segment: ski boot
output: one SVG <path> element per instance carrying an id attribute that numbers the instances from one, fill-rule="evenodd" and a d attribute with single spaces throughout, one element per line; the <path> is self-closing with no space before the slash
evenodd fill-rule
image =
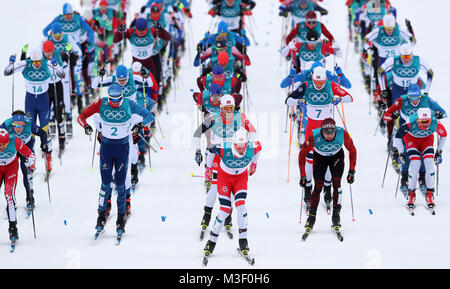
<path id="1" fill-rule="evenodd" d="M 98 216 L 96 225 L 96 229 L 98 232 L 102 231 L 106 223 L 107 215 L 107 211 L 98 211 Z"/>
<path id="2" fill-rule="evenodd" d="M 204 250 L 203 248 L 204 254 L 207 258 L 208 257 L 212 254 L 215 248 L 216 244 L 217 243 L 210 241 L 212 240 L 208 240 L 206 244 Z"/>
<path id="3" fill-rule="evenodd" d="M 312 189 L 312 186 L 306 186 L 305 189 L 304 199 L 306 206 L 306 215 L 308 215 L 310 210 L 310 201 Z"/>
<path id="4" fill-rule="evenodd" d="M 61 156 L 64 151 L 65 149 L 65 132 L 64 134 L 62 133 L 59 137 L 59 153 Z"/>
<path id="5" fill-rule="evenodd" d="M 9 222 L 9 229 L 8 229 L 10 241 L 14 242 L 19 239 L 17 227 L 16 228 L 17 221 L 13 221 L 15 222 Z"/>
<path id="6" fill-rule="evenodd" d="M 341 209 L 340 204 L 339 206 L 333 207 L 332 219 L 332 223 L 333 227 L 337 227 L 339 228 L 341 227 L 340 220 L 340 211 Z"/>
<path id="7" fill-rule="evenodd" d="M 408 172 L 401 172 L 401 182 L 400 189 L 406 199 L 408 198 Z"/>
<path id="8" fill-rule="evenodd" d="M 386 125 L 383 119 L 381 117 L 380 121 L 380 125 L 379 123 L 380 129 L 380 131 L 383 136 L 386 134 Z"/>
<path id="9" fill-rule="evenodd" d="M 407 207 L 411 209 L 415 208 L 415 201 L 416 197 L 415 190 L 408 190 L 408 198 Z"/>
<path id="10" fill-rule="evenodd" d="M 49 127 L 49 133 L 52 139 L 55 139 L 56 133 L 56 122 L 57 121 L 53 120 L 51 122 L 50 120 Z"/>
<path id="11" fill-rule="evenodd" d="M 132 199 L 128 198 L 126 200 L 126 208 L 125 217 L 127 217 L 131 215 L 131 200 Z"/>
<path id="12" fill-rule="evenodd" d="M 34 210 L 35 206 L 35 201 L 33 196 L 34 194 L 34 190 L 32 189 L 31 188 L 28 194 L 27 193 L 26 204 L 26 209 L 28 216 L 31 214 L 31 210 Z"/>
<path id="13" fill-rule="evenodd" d="M 434 208 L 435 205 L 433 201 L 434 197 L 434 189 L 432 190 L 428 189 L 426 192 L 426 196 L 425 197 L 427 205 L 427 207 L 431 209 Z"/>
<path id="14" fill-rule="evenodd" d="M 392 165 L 393 167 L 397 173 L 400 173 L 401 167 L 400 163 L 398 162 L 399 156 L 398 150 L 394 148 L 392 158 Z"/>
<path id="15" fill-rule="evenodd" d="M 239 245 L 240 253 L 245 256 L 246 255 L 248 255 L 249 251 L 248 242 L 246 238 L 242 238 L 244 239 L 239 239 Z"/>
<path id="16" fill-rule="evenodd" d="M 328 215 L 330 211 L 331 202 L 332 200 L 331 191 L 331 185 L 327 186 L 324 186 L 324 197 L 325 203 L 327 210 Z"/>
<path id="17" fill-rule="evenodd" d="M 73 134 L 73 132 L 72 121 L 70 120 L 66 120 L 66 129 L 68 138 L 72 138 Z"/>
<path id="18" fill-rule="evenodd" d="M 230 239 L 234 238 L 233 237 L 233 235 L 231 231 L 232 226 L 232 222 L 231 211 L 230 213 L 226 219 L 225 218 L 224 226 L 227 234 Z"/>
<path id="19" fill-rule="evenodd" d="M 119 234 L 121 234 L 125 233 L 125 229 L 126 219 L 124 214 L 118 214 L 116 222 L 116 232 Z"/>
<path id="20" fill-rule="evenodd" d="M 202 240 L 211 220 L 212 208 L 204 206 L 204 214 L 202 218 L 201 225 L 201 229 L 200 240 Z"/>
<path id="21" fill-rule="evenodd" d="M 139 181 L 138 176 L 138 164 L 131 164 L 131 183 L 134 188 Z"/>
<path id="22" fill-rule="evenodd" d="M 421 191 L 424 196 L 425 197 L 428 193 L 426 185 L 425 174 L 425 172 L 419 172 L 418 183 L 419 181 L 419 186 Z"/>
<path id="23" fill-rule="evenodd" d="M 305 232 L 302 237 L 302 240 L 305 241 L 309 235 L 309 234 L 312 230 L 316 220 L 316 208 L 311 208 L 305 226 Z"/>

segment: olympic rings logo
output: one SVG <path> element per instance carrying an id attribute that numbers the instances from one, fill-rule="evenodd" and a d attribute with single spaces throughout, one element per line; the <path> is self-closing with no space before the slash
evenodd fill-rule
<path id="1" fill-rule="evenodd" d="M 425 137 L 431 134 L 432 134 L 432 132 L 427 130 L 423 131 L 425 130 L 415 130 L 412 132 L 413 136 L 421 137 Z"/>
<path id="2" fill-rule="evenodd" d="M 0 154 L 0 158 L 3 159 L 10 158 L 14 156 L 15 154 L 16 153 L 8 152 L 3 152 L 1 153 Z"/>
<path id="3" fill-rule="evenodd" d="M 136 45 L 141 46 L 147 45 L 151 43 L 151 39 L 147 37 L 145 38 L 135 38 L 134 41 Z"/>
<path id="4" fill-rule="evenodd" d="M 337 144 L 325 144 L 321 145 L 318 149 L 325 152 L 335 151 L 341 148 L 341 145 Z"/>
<path id="5" fill-rule="evenodd" d="M 381 41 L 383 44 L 392 45 L 398 42 L 399 38 L 396 36 L 383 36 L 382 38 L 381 36 Z"/>
<path id="6" fill-rule="evenodd" d="M 244 167 L 249 164 L 250 160 L 251 159 L 239 160 L 234 160 L 230 159 L 226 161 L 225 162 L 225 163 L 227 166 L 235 168 L 236 167 Z"/>
<path id="7" fill-rule="evenodd" d="M 77 24 L 73 23 L 62 23 L 63 31 L 72 31 L 76 30 L 77 26 Z"/>
<path id="8" fill-rule="evenodd" d="M 222 16 L 229 17 L 233 17 L 237 16 L 237 14 L 235 10 L 233 9 L 223 9 L 225 10 L 221 11 Z"/>
<path id="9" fill-rule="evenodd" d="M 396 74 L 400 75 L 402 77 L 411 77 L 417 74 L 418 70 L 415 68 L 399 68 L 395 70 Z"/>
<path id="10" fill-rule="evenodd" d="M 416 109 L 409 108 L 405 109 L 404 113 L 408 115 L 411 115 L 416 113 L 417 111 L 417 109 Z"/>
<path id="11" fill-rule="evenodd" d="M 54 43 L 55 49 L 60 50 L 64 50 L 65 48 L 65 43 Z"/>
<path id="12" fill-rule="evenodd" d="M 219 133 L 217 134 L 227 135 L 234 134 L 238 129 L 239 128 L 235 126 L 231 127 L 227 127 L 229 126 L 223 127 L 218 126 L 215 128 L 215 132 Z"/>
<path id="13" fill-rule="evenodd" d="M 308 96 L 312 101 L 319 102 L 323 102 L 329 98 L 329 97 L 328 93 L 309 93 Z"/>
<path id="14" fill-rule="evenodd" d="M 133 87 L 129 86 L 125 86 L 124 89 L 123 95 L 124 93 L 124 95 L 128 95 L 133 91 L 134 91 Z"/>
<path id="15" fill-rule="evenodd" d="M 29 70 L 28 75 L 32 80 L 36 80 L 45 78 L 47 75 L 48 74 L 44 71 L 30 71 Z"/>
<path id="16" fill-rule="evenodd" d="M 367 15 L 370 21 L 372 22 L 381 20 L 383 17 L 383 15 L 381 14 L 369 14 Z"/>
<path id="17" fill-rule="evenodd" d="M 225 77 L 228 78 L 232 76 L 232 72 L 229 70 L 225 70 Z"/>
<path id="18" fill-rule="evenodd" d="M 119 120 L 123 119 L 126 115 L 126 112 L 124 111 L 116 111 L 106 110 L 105 109 L 104 114 L 109 120 Z"/>
<path id="19" fill-rule="evenodd" d="M 301 57 L 305 60 L 308 61 L 312 61 L 317 59 L 319 55 L 318 54 L 317 52 L 302 51 L 301 53 Z"/>

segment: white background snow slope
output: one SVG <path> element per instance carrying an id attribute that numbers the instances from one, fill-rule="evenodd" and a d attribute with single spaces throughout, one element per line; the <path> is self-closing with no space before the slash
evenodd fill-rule
<path id="1" fill-rule="evenodd" d="M 440 172 L 439 195 L 436 199 L 438 213 L 432 217 L 423 207 L 424 199 L 419 195 L 416 216 L 409 216 L 403 205 L 404 201 L 400 195 L 394 198 L 397 176 L 389 165 L 385 186 L 380 189 L 386 157 L 386 137 L 373 136 L 377 122 L 374 113 L 368 115 L 368 98 L 363 85 L 358 58 L 351 45 L 345 73 L 352 82 L 353 103 L 345 106 L 346 123 L 358 150 L 356 180 L 352 187 L 356 222 L 352 220 L 348 183 L 343 181 L 342 233 L 345 239 L 341 244 L 330 230 L 331 219 L 320 206 L 315 229 L 306 242 L 300 240 L 306 216 L 299 225 L 300 189 L 298 183 L 297 147 L 292 143 L 290 180 L 287 184 L 288 148 L 289 134 L 284 132 L 285 118 L 285 91 L 278 87 L 286 72 L 285 65 L 279 66 L 280 56 L 281 19 L 278 15 L 278 1 L 258 0 L 254 13 L 257 27 L 254 31 L 258 45 L 251 39 L 252 45 L 248 50 L 252 63 L 248 70 L 250 96 L 253 103 L 250 116 L 262 140 L 263 150 L 256 174 L 250 178 L 247 201 L 249 218 L 248 235 L 251 252 L 256 258 L 256 268 L 450 268 L 448 245 L 450 241 L 450 200 L 447 190 L 450 186 L 448 161 L 450 157 L 448 146 L 444 149 L 444 161 Z M 190 177 L 191 172 L 202 176 L 203 169 L 195 164 L 192 134 L 197 122 L 190 89 L 196 87 L 195 80 L 199 70 L 192 66 L 195 47 L 191 46 L 192 56 L 184 55 L 176 93 L 171 95 L 168 102 L 169 115 L 163 112 L 159 117 L 166 139 L 157 131 L 157 137 L 164 149 L 152 155 L 153 172 L 146 169 L 140 177 L 139 187 L 132 199 L 132 215 L 127 224 L 125 237 L 119 248 L 115 244 L 115 205 L 104 235 L 97 241 L 93 239 L 100 179 L 97 156 L 93 172 L 90 168 L 93 144 L 78 125 L 74 123 L 74 137 L 68 144 L 60 166 L 55 153 L 53 164 L 54 171 L 50 181 L 52 202 L 48 201 L 47 187 L 44 181 L 44 164 L 39 155 L 34 185 L 37 206 L 35 211 L 37 238 L 33 238 L 31 218 L 25 220 L 25 194 L 21 180 L 17 187 L 19 241 L 14 255 L 8 252 L 7 220 L 0 219 L 0 268 L 201 268 L 201 255 L 205 243 L 198 240 L 205 196 L 202 179 Z M 441 33 L 447 25 L 448 1 L 420 1 L 392 0 L 398 11 L 399 22 L 403 24 L 405 16 L 412 21 L 418 42 L 415 52 L 425 58 L 436 74 L 429 94 L 446 109 L 450 109 L 446 82 L 449 76 L 450 55 L 444 51 L 449 42 L 440 43 Z M 23 44 L 37 45 L 42 39 L 42 29 L 60 12 L 64 1 L 46 0 L 5 1 L 0 17 L 4 28 L 0 52 L 1 70 L 7 65 L 10 53 L 19 53 Z M 347 45 L 347 13 L 344 1 L 328 0 L 323 3 L 330 13 L 321 19 L 334 35 L 345 53 Z M 230 240 L 222 234 L 207 268 L 250 268 L 236 253 L 237 239 Z M 192 43 L 197 43 L 207 29 L 210 20 L 204 0 L 195 0 L 192 9 L 194 17 L 191 21 L 193 36 Z M 1 121 L 10 116 L 12 78 L 0 75 L 2 96 L 0 116 Z M 15 76 L 15 108 L 24 108 L 24 83 L 20 74 Z M 133 1 L 132 12 L 136 11 L 145 1 Z M 130 53 L 126 52 L 125 64 L 131 65 Z M 236 218 L 234 214 L 234 232 L 237 237 Z M 3 217 L 6 204 L 0 205 Z M 337 62 L 343 66 L 344 57 Z"/>

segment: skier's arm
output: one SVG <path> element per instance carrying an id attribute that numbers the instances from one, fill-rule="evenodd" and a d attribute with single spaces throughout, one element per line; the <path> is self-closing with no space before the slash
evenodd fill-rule
<path id="1" fill-rule="evenodd" d="M 429 105 L 430 109 L 436 112 L 437 111 L 439 111 L 442 115 L 441 119 L 442 118 L 446 118 L 447 116 L 446 111 L 435 101 L 429 97 Z"/>
<path id="2" fill-rule="evenodd" d="M 445 128 L 439 120 L 436 132 L 440 136 L 437 147 L 437 150 L 442 150 L 445 144 L 447 136 L 447 132 Z"/>
<path id="3" fill-rule="evenodd" d="M 328 13 L 328 11 L 322 7 L 317 4 L 318 3 L 313 3 L 314 8 L 313 9 L 313 10 L 319 12 L 323 17 L 323 15 L 327 15 Z"/>
<path id="4" fill-rule="evenodd" d="M 391 71 L 394 65 L 394 59 L 393 57 L 389 57 L 381 66 L 377 71 L 377 75 L 381 90 L 386 90 L 386 84 L 384 80 L 384 76 L 387 72 Z"/>
<path id="5" fill-rule="evenodd" d="M 152 113 L 151 113 L 145 108 L 144 107 L 137 104 L 133 101 L 130 101 L 129 103 L 131 112 L 132 114 L 136 114 L 142 117 L 143 118 L 142 123 L 147 126 L 152 122 L 155 120 L 155 119 Z"/>
<path id="6" fill-rule="evenodd" d="M 15 147 L 18 152 L 22 155 L 28 159 L 33 159 L 33 163 L 35 160 L 35 155 L 19 138 L 15 138 Z"/>
<path id="7" fill-rule="evenodd" d="M 212 49 L 210 46 L 200 57 L 200 58 L 202 62 L 208 58 L 212 55 Z"/>
<path id="8" fill-rule="evenodd" d="M 98 75 L 99 76 L 95 77 L 91 84 L 91 87 L 94 88 L 100 88 L 101 84 L 102 77 Z M 111 76 L 109 77 L 103 77 L 103 86 L 110 86 L 112 83 L 112 78 Z"/>
<path id="9" fill-rule="evenodd" d="M 257 137 L 256 130 L 252 124 L 242 112 L 241 114 L 242 122 L 243 126 L 248 132 L 248 137 L 249 141 L 256 141 L 257 139 Z"/>
<path id="10" fill-rule="evenodd" d="M 56 17 L 55 17 L 53 21 L 48 24 L 43 30 L 43 34 L 46 38 L 48 35 L 48 33 L 51 29 L 54 23 L 58 21 L 59 16 L 58 16 Z"/>
<path id="11" fill-rule="evenodd" d="M 285 104 L 289 106 L 297 106 L 299 102 L 299 100 L 303 98 L 307 83 L 305 82 L 296 90 L 287 96 L 286 101 L 285 99 Z"/>
<path id="12" fill-rule="evenodd" d="M 92 45 L 90 46 L 94 47 L 94 32 L 93 30 L 84 19 L 80 16 L 79 17 L 81 27 L 87 32 L 87 33 L 89 45 Z"/>
<path id="13" fill-rule="evenodd" d="M 215 145 L 211 146 L 213 147 L 208 148 L 208 152 L 209 152 L 207 155 L 206 166 L 209 168 L 211 168 L 213 164 L 214 159 L 216 154 L 220 156 L 221 156 L 221 149 L 219 148 Z"/>
<path id="14" fill-rule="evenodd" d="M 258 162 L 260 155 L 260 153 L 262 149 L 261 143 L 259 141 L 255 141 L 257 142 L 254 142 L 254 155 L 251 162 L 253 164 L 256 166 Z"/>
<path id="15" fill-rule="evenodd" d="M 305 71 L 303 71 L 298 74 L 294 76 L 290 75 L 288 76 L 284 79 L 283 80 L 280 85 L 281 88 L 285 88 L 290 86 L 297 82 L 302 82 L 306 79 L 307 73 L 311 72 L 308 70 Z"/>
<path id="16" fill-rule="evenodd" d="M 340 85 L 332 81 L 331 84 L 331 86 L 333 93 L 334 96 L 338 96 L 341 98 L 341 102 L 344 103 L 349 103 L 353 102 L 353 99 L 351 95 L 346 91 L 339 86 Z"/>
<path id="17" fill-rule="evenodd" d="M 156 37 L 166 41 L 170 41 L 171 39 L 171 35 L 162 27 L 161 27 L 158 29 L 157 29 L 153 27 L 152 26 L 151 30 L 153 37 L 157 38 Z"/>
<path id="18" fill-rule="evenodd" d="M 330 43 L 333 42 L 334 38 L 334 36 L 329 31 L 323 23 L 321 23 L 321 26 L 322 34 L 328 39 Z"/>
<path id="19" fill-rule="evenodd" d="M 212 116 L 209 116 L 209 117 L 205 119 L 203 123 L 198 127 L 194 133 L 194 137 L 193 141 L 194 143 L 194 147 L 196 150 L 200 150 L 201 148 L 201 135 L 211 128 L 213 125 L 213 123 Z"/>
<path id="20" fill-rule="evenodd" d="M 404 151 L 402 138 L 407 134 L 410 129 L 410 124 L 408 123 L 406 123 L 402 125 L 398 130 L 393 141 L 393 144 L 397 149 L 399 153 L 403 153 Z"/>
<path id="21" fill-rule="evenodd" d="M 330 54 L 334 55 L 339 58 L 342 57 L 342 53 L 339 48 L 334 48 L 328 43 L 323 43 L 321 49 L 321 53 L 324 55 Z"/>
<path id="22" fill-rule="evenodd" d="M 356 165 L 357 153 L 357 152 L 352 139 L 346 130 L 344 130 L 344 144 L 347 149 L 349 152 L 349 170 L 354 170 Z"/>
<path id="23" fill-rule="evenodd" d="M 299 24 L 296 24 L 296 25 L 286 37 L 285 42 L 286 46 L 287 45 L 291 42 L 292 39 L 296 37 L 297 33 L 298 35 Z"/>
<path id="24" fill-rule="evenodd" d="M 429 93 L 428 92 L 430 88 L 433 77 L 433 72 L 432 70 L 426 62 L 420 56 L 420 69 L 426 73 L 427 75 L 427 81 L 425 89 L 425 92 Z"/>
<path id="25" fill-rule="evenodd" d="M 386 121 L 391 121 L 392 119 L 392 114 L 397 111 L 398 111 L 402 108 L 403 102 L 402 97 L 399 97 L 388 109 L 385 113 L 384 112 L 383 119 Z"/>
<path id="26" fill-rule="evenodd" d="M 86 119 L 95 114 L 95 113 L 99 113 L 102 102 L 102 99 L 100 98 L 90 105 L 78 116 L 77 120 L 80 126 L 81 126 L 84 128 L 87 124 L 87 123 Z"/>
<path id="27" fill-rule="evenodd" d="M 4 74 L 6 76 L 8 76 L 16 72 L 22 73 L 26 66 L 26 61 L 24 60 L 25 61 L 20 61 L 15 64 L 10 63 L 6 68 L 5 67 Z M 13 64 L 14 66 L 14 71 L 13 68 Z"/>
<path id="28" fill-rule="evenodd" d="M 351 83 L 348 78 L 347 78 L 343 72 L 338 74 L 332 73 L 332 72 L 327 70 L 327 77 L 332 81 L 339 84 L 341 86 L 345 88 L 350 89 L 351 87 Z"/>
<path id="29" fill-rule="evenodd" d="M 300 172 L 301 177 L 302 177 L 306 176 L 305 166 L 306 158 L 307 154 L 314 148 L 314 139 L 313 135 L 310 135 L 309 139 L 305 141 L 300 151 L 298 159 L 299 166 Z"/>

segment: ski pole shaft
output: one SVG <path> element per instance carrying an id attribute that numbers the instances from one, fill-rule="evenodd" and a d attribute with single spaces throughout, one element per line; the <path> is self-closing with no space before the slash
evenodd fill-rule
<path id="1" fill-rule="evenodd" d="M 14 63 L 12 63 L 12 112 L 14 112 L 14 93 L 15 89 L 14 82 Z"/>
<path id="2" fill-rule="evenodd" d="M 395 199 L 397 196 L 398 189 L 399 185 L 400 179 L 401 174 L 399 172 L 398 177 L 395 193 Z"/>
<path id="3" fill-rule="evenodd" d="M 302 188 L 301 200 L 300 205 L 300 216 L 299 223 L 301 223 L 302 217 L 303 200 L 304 196 L 305 188 Z"/>
<path id="4" fill-rule="evenodd" d="M 96 128 L 95 135 L 93 149 L 92 153 L 91 168 L 91 172 L 93 169 L 94 159 L 95 155 L 95 151 L 96 145 L 98 135 L 98 131 Z"/>
<path id="5" fill-rule="evenodd" d="M 31 209 L 32 221 L 34 237 L 36 239 L 35 219 L 34 216 L 34 209 L 32 206 Z M 30 187 L 31 185 L 31 173 L 28 167 L 27 170 L 27 176 Z M 31 194 L 31 188 L 27 193 L 29 199 L 30 201 L 32 197 Z"/>
<path id="6" fill-rule="evenodd" d="M 158 118 L 156 114 L 155 117 L 155 118 L 157 122 L 159 128 L 162 136 L 163 138 L 164 140 L 165 138 L 165 136 L 162 129 Z"/>
<path id="7" fill-rule="evenodd" d="M 350 194 L 351 207 L 352 211 L 352 221 L 355 221 L 354 214 L 353 198 L 352 197 L 352 189 L 351 184 L 349 184 Z"/>
<path id="8" fill-rule="evenodd" d="M 290 161 L 291 149 L 292 135 L 293 117 L 293 106 L 291 106 L 290 124 L 290 131 L 289 142 L 288 159 L 288 166 L 287 181 L 285 182 L 289 183 L 290 177 Z"/>
<path id="9" fill-rule="evenodd" d="M 390 150 L 388 150 L 388 154 L 387 156 L 385 168 L 384 173 L 382 184 L 381 188 L 382 187 L 383 189 L 386 174 L 387 170 L 387 168 L 389 160 L 390 154 Z"/>
<path id="10" fill-rule="evenodd" d="M 49 182 L 50 176 L 50 172 L 48 170 L 47 160 L 45 160 L 45 165 L 47 174 L 46 178 L 48 193 L 49 203 L 51 203 L 51 198 L 50 187 Z"/>
<path id="11" fill-rule="evenodd" d="M 153 150 L 155 153 L 157 152 L 156 149 L 153 148 L 153 146 L 150 146 L 152 145 L 148 142 L 146 140 L 142 135 L 138 133 L 139 137 L 145 142 L 148 147 L 149 145 L 149 148 Z"/>

